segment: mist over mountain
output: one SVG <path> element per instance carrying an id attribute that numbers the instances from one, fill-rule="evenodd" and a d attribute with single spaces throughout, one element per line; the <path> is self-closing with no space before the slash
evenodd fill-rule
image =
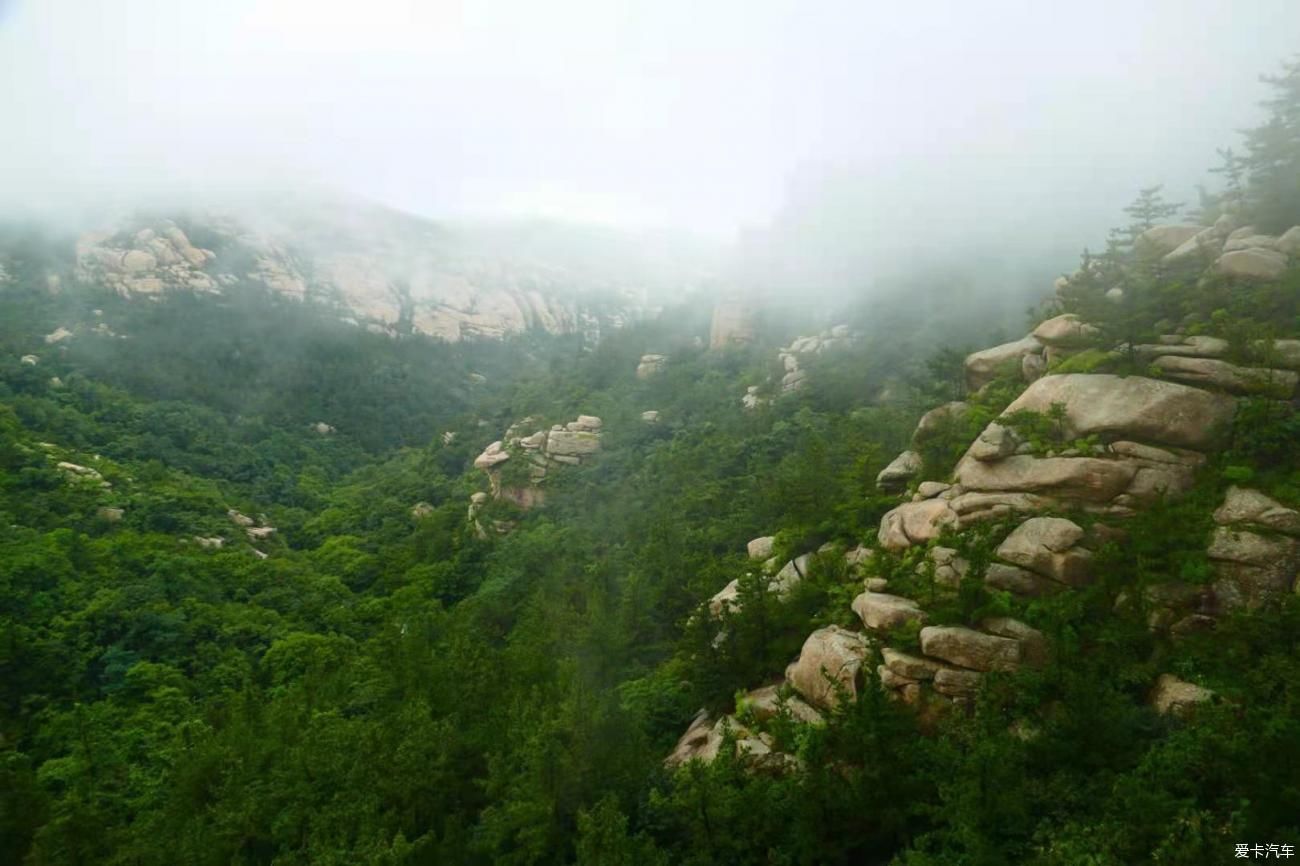
<path id="1" fill-rule="evenodd" d="M 0 372 L 0 861 L 28 866 L 416 864 L 595 866 L 1208 864 L 1294 856 L 1300 834 L 1300 5 L 1285 0 L 1044 3 L 663 2 L 378 0 L 367 3 L 0 0 Z"/>

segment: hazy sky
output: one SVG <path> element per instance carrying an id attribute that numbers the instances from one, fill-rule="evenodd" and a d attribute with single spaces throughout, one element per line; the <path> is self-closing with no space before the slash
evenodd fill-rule
<path id="1" fill-rule="evenodd" d="M 1300 3 L 1295 0 L 1124 0 L 1120 2 L 835 2 L 768 0 L 464 0 L 0 0 L 0 204 L 58 203 L 126 192 L 168 193 L 200 186 L 252 188 L 294 180 L 316 180 L 430 216 L 544 214 L 630 225 L 673 225 L 719 234 L 767 222 L 787 203 L 845 173 L 858 179 L 860 196 L 881 202 L 875 225 L 896 216 L 908 227 L 975 220 L 987 209 L 1006 214 L 1115 212 L 1139 185 L 1162 181 L 1186 191 L 1237 128 L 1257 120 L 1258 76 L 1300 48 Z"/>

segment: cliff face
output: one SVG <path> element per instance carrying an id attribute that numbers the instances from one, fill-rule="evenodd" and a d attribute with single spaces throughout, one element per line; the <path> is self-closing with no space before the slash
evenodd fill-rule
<path id="1" fill-rule="evenodd" d="M 110 287 L 124 297 L 154 297 L 182 291 L 220 294 L 247 284 L 293 300 L 327 304 L 358 324 L 387 333 L 419 333 L 451 341 L 472 338 L 498 338 L 535 329 L 553 334 L 580 333 L 596 340 L 603 329 L 620 327 L 650 310 L 651 297 L 672 297 L 691 286 L 695 277 L 689 264 L 668 271 L 645 259 L 629 262 L 601 247 L 603 238 L 586 247 L 555 232 L 539 241 L 535 232 L 509 236 L 472 228 L 452 229 L 372 205 L 327 201 L 128 216 L 80 234 L 75 247 L 75 276 L 82 282 Z"/>

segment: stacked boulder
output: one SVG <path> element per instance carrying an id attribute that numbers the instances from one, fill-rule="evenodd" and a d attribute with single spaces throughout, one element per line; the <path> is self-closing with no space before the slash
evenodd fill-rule
<path id="1" fill-rule="evenodd" d="M 659 374 L 666 367 L 668 359 L 666 355 L 652 353 L 642 355 L 635 372 L 638 380 L 646 380 Z"/>
<path id="2" fill-rule="evenodd" d="M 579 465 L 591 459 L 601 448 L 602 420 L 597 416 L 579 415 L 576 420 L 563 424 L 556 424 L 549 430 L 539 429 L 525 436 L 523 430 L 537 422 L 534 418 L 527 418 L 511 426 L 502 439 L 492 442 L 474 461 L 474 466 L 487 474 L 492 499 L 508 501 L 525 510 L 544 505 L 546 495 L 542 485 L 556 465 Z M 527 483 L 505 481 L 502 477 L 502 466 L 512 459 L 525 461 L 527 465 Z M 478 513 L 473 502 L 470 509 Z M 478 502 L 479 508 L 486 500 Z"/>
<path id="3" fill-rule="evenodd" d="M 1281 276 L 1288 266 L 1288 258 L 1300 255 L 1300 226 L 1293 227 L 1278 236 L 1264 234 L 1252 226 L 1240 226 L 1231 215 L 1223 215 L 1211 226 L 1160 226 L 1150 229 L 1139 238 L 1139 242 L 1161 256 L 1159 261 L 1168 266 L 1208 266 L 1212 273 L 1232 278 L 1248 280 L 1270 280 Z"/>
<path id="4" fill-rule="evenodd" d="M 1163 380 L 1098 374 L 1064 374 L 1037 378 L 1002 414 L 1002 419 L 1020 412 L 1046 413 L 1059 406 L 1061 451 L 1041 451 L 1019 437 L 1013 426 L 996 420 L 987 425 L 955 467 L 952 484 L 930 485 L 930 494 L 886 513 L 880 525 L 879 542 L 886 549 L 899 550 L 935 539 L 944 530 L 1017 513 L 1033 514 L 1066 507 L 1111 516 L 1130 516 L 1139 507 L 1188 491 L 1206 454 L 1226 442 L 1236 403 L 1226 395 Z M 1093 441 L 1080 447 L 1070 444 L 1082 440 Z"/>
<path id="5" fill-rule="evenodd" d="M 1215 570 L 1216 579 L 1212 585 L 1214 609 L 1222 612 L 1241 608 L 1254 609 L 1283 594 L 1300 591 L 1300 511 L 1289 508 L 1258 491 L 1234 486 L 1228 489 L 1223 504 L 1214 513 L 1215 528 L 1207 552 Z"/>
<path id="6" fill-rule="evenodd" d="M 76 276 L 82 282 L 99 282 L 111 288 L 123 297 L 159 295 L 169 290 L 182 289 L 203 292 L 219 292 L 218 282 L 205 270 L 216 257 L 212 251 L 195 247 L 180 228 L 168 220 L 151 227 L 143 228 L 127 236 L 99 232 L 82 235 L 76 243 Z"/>
<path id="7" fill-rule="evenodd" d="M 840 324 L 811 336 L 802 336 L 794 339 L 788 347 L 782 347 L 777 351 L 784 370 L 781 386 L 782 394 L 800 389 L 807 380 L 807 371 L 801 368 L 800 359 L 815 356 L 832 349 L 850 344 L 855 338 L 847 325 Z"/>

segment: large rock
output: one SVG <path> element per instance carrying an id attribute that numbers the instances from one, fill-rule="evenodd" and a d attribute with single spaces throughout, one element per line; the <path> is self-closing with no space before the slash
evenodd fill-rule
<path id="1" fill-rule="evenodd" d="M 975 698 L 983 678 L 981 673 L 969 670 L 960 670 L 949 668 L 943 668 L 936 672 L 932 685 L 937 693 L 953 698 L 970 699 Z"/>
<path id="2" fill-rule="evenodd" d="M 1241 230 L 1230 235 L 1223 248 L 1225 253 L 1249 249 L 1259 249 L 1276 250 L 1278 238 L 1268 235 L 1253 233 L 1239 234 Z"/>
<path id="3" fill-rule="evenodd" d="M 990 563 L 985 572 L 984 581 L 986 585 L 994 589 L 1028 597 L 1036 597 L 1052 594 L 1060 590 L 1061 585 L 1032 571 L 1015 566 L 1002 563 Z"/>
<path id="4" fill-rule="evenodd" d="M 548 436 L 546 446 L 546 453 L 551 455 L 583 457 L 598 452 L 601 446 L 601 437 L 597 432 L 566 431 L 552 431 Z"/>
<path id="5" fill-rule="evenodd" d="M 1005 539 L 995 552 L 998 558 L 1059 582 L 1073 586 L 1083 585 L 1091 578 L 1092 552 L 1075 545 L 1084 538 L 1084 530 L 1071 521 L 1062 518 L 1036 517 L 1024 522 Z"/>
<path id="6" fill-rule="evenodd" d="M 925 613 L 916 602 L 909 598 L 885 593 L 867 591 L 857 596 L 852 603 L 852 608 L 867 628 L 877 631 L 885 631 L 903 626 L 912 622 L 924 622 L 926 617 Z"/>
<path id="7" fill-rule="evenodd" d="M 1206 554 L 1213 564 L 1217 578 L 1213 586 L 1216 606 L 1221 613 L 1242 608 L 1253 610 L 1294 590 L 1300 570 L 1300 541 L 1284 535 L 1267 535 L 1227 526 L 1216 527 Z"/>
<path id="8" fill-rule="evenodd" d="M 960 423 L 970 411 L 970 406 L 964 402 L 954 401 L 942 405 L 928 411 L 920 418 L 911 438 L 912 448 L 916 448 Z"/>
<path id="9" fill-rule="evenodd" d="M 925 543 L 938 537 L 946 527 L 958 524 L 958 515 L 944 499 L 933 499 L 904 504 L 883 515 L 878 533 L 880 545 L 888 550 L 902 550 L 916 543 Z"/>
<path id="10" fill-rule="evenodd" d="M 996 422 L 990 422 L 967 450 L 967 455 L 982 462 L 996 462 L 1014 454 L 1021 443 L 1018 437 L 1012 429 Z"/>
<path id="11" fill-rule="evenodd" d="M 1213 514 L 1214 521 L 1221 526 L 1240 524 L 1250 524 L 1292 535 L 1300 536 L 1300 512 L 1284 505 L 1256 490 L 1231 485 L 1227 490 L 1224 502 Z"/>
<path id="12" fill-rule="evenodd" d="M 784 712 L 793 720 L 807 724 L 818 724 L 823 721 L 822 714 L 795 695 L 782 698 L 780 686 L 770 685 L 749 692 L 740 699 L 737 709 L 738 713 L 747 712 L 760 722 L 767 721 L 780 715 Z"/>
<path id="13" fill-rule="evenodd" d="M 714 307 L 710 329 L 710 348 L 715 350 L 737 345 L 742 345 L 753 341 L 755 334 L 755 319 L 753 307 L 749 300 L 742 298 L 728 298 L 718 302 Z"/>
<path id="14" fill-rule="evenodd" d="M 1083 502 L 1102 503 L 1108 502 L 1128 490 L 1137 473 L 1137 466 L 1130 462 L 1086 457 L 1060 457 L 1044 458 L 1022 455 L 991 463 L 966 457 L 959 463 L 955 473 L 958 483 L 968 490 L 1020 492 L 1035 493 Z"/>
<path id="15" fill-rule="evenodd" d="M 1018 668 L 1022 659 L 1021 643 L 1014 639 L 991 635 L 968 628 L 955 626 L 927 626 L 920 631 L 921 650 L 925 655 L 937 658 L 963 668 L 978 671 L 1009 671 Z"/>
<path id="16" fill-rule="evenodd" d="M 706 711 L 701 709 L 665 761 L 665 765 L 672 770 L 695 759 L 706 763 L 710 762 L 716 758 L 723 740 L 723 728 L 710 717 Z"/>
<path id="17" fill-rule="evenodd" d="M 1163 225 L 1152 227 L 1141 234 L 1138 239 L 1140 244 L 1155 253 L 1162 255 L 1170 253 L 1203 231 L 1205 227 L 1197 225 Z"/>
<path id="18" fill-rule="evenodd" d="M 1162 674 L 1158 679 L 1148 699 L 1150 705 L 1161 715 L 1185 716 L 1194 710 L 1196 706 L 1210 701 L 1215 695 L 1212 691 L 1180 679 L 1170 674 Z"/>
<path id="19" fill-rule="evenodd" d="M 1259 248 L 1227 251 L 1215 261 L 1214 267 L 1217 272 L 1228 277 L 1251 280 L 1273 280 L 1281 276 L 1287 268 L 1287 257 L 1281 253 L 1274 250 Z"/>
<path id="20" fill-rule="evenodd" d="M 1068 348 L 1079 348 L 1091 344 L 1099 334 L 1097 328 L 1080 320 L 1077 315 L 1066 313 L 1047 320 L 1039 324 L 1032 333 L 1032 337 L 1049 347 Z"/>
<path id="21" fill-rule="evenodd" d="M 1284 255 L 1293 256 L 1300 256 L 1300 226 L 1294 226 L 1278 237 L 1275 246 L 1276 250 Z"/>
<path id="22" fill-rule="evenodd" d="M 817 707 L 831 710 L 837 703 L 837 685 L 845 690 L 852 700 L 858 695 L 862 667 L 871 651 L 871 644 L 864 635 L 833 626 L 814 631 L 804 643 L 798 659 L 786 668 L 786 679 L 808 702 Z"/>
<path id="23" fill-rule="evenodd" d="M 775 540 L 775 536 L 765 536 L 752 539 L 747 544 L 747 554 L 750 559 L 755 560 L 765 560 L 772 556 Z"/>
<path id="24" fill-rule="evenodd" d="M 1040 354 L 1044 345 L 1031 335 L 1019 340 L 976 352 L 967 356 L 964 362 L 967 388 L 972 391 L 976 391 L 993 381 L 1005 370 L 1020 370 L 1021 360 L 1025 355 Z"/>
<path id="25" fill-rule="evenodd" d="M 1017 640 L 1021 646 L 1021 660 L 1027 665 L 1040 666 L 1047 662 L 1050 654 L 1049 644 L 1042 632 L 1018 620 L 1008 617 L 994 617 L 983 620 L 980 624 L 981 630 L 996 636 Z"/>
<path id="26" fill-rule="evenodd" d="M 641 380 L 648 379 L 659 373 L 665 368 L 667 361 L 667 356 L 660 354 L 645 354 L 640 359 L 635 372 L 637 378 Z"/>
<path id="27" fill-rule="evenodd" d="M 769 585 L 769 590 L 777 593 L 780 597 L 784 597 L 797 586 L 808 573 L 812 558 L 810 554 L 805 553 L 787 562 L 772 579 Z"/>
<path id="28" fill-rule="evenodd" d="M 1056 403 L 1064 403 L 1066 434 L 1071 438 L 1097 434 L 1152 443 L 1209 451 L 1223 444 L 1230 429 L 1235 410 L 1235 401 L 1230 397 L 1179 384 L 1137 376 L 1123 377 L 1105 374 L 1067 374 L 1046 376 L 1034 382 L 1009 406 L 1004 415 L 1023 410 L 1045 413 Z"/>
<path id="29" fill-rule="evenodd" d="M 487 470 L 510 459 L 510 454 L 505 450 L 502 441 L 494 441 L 474 460 L 473 466 L 478 469 Z"/>
<path id="30" fill-rule="evenodd" d="M 915 451 L 908 450 L 901 453 L 877 475 L 876 484 L 879 489 L 889 492 L 897 492 L 903 489 L 923 469 L 923 461 L 921 455 Z"/>
<path id="31" fill-rule="evenodd" d="M 1220 360 L 1208 358 L 1166 355 L 1154 358 L 1151 366 L 1165 376 L 1194 384 L 1218 388 L 1235 394 L 1272 396 L 1281 399 L 1287 399 L 1294 393 L 1300 374 L 1290 370 L 1253 368 L 1239 366 Z"/>
<path id="32" fill-rule="evenodd" d="M 931 680 L 944 666 L 934 660 L 905 653 L 890 647 L 883 647 L 881 653 L 885 666 L 895 674 L 913 680 Z"/>
<path id="33" fill-rule="evenodd" d="M 1211 227 L 1202 230 L 1163 257 L 1162 261 L 1169 265 L 1181 265 L 1209 261 L 1221 254 L 1224 244 L 1225 234 L 1219 227 Z"/>

